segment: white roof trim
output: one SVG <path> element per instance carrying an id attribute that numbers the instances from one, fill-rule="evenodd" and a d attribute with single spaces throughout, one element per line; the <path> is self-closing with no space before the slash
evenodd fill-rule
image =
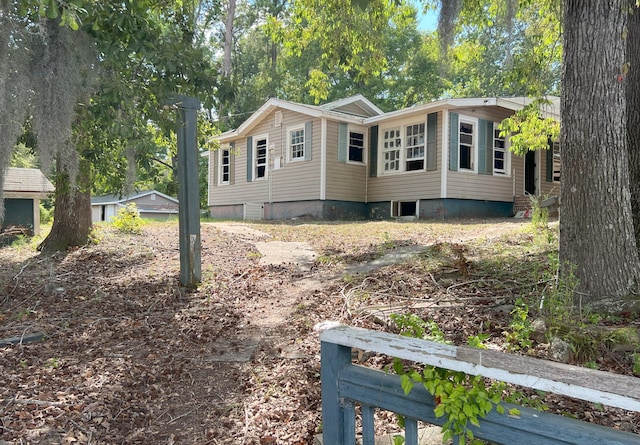
<path id="1" fill-rule="evenodd" d="M 417 113 L 425 113 L 433 110 L 478 107 L 495 106 L 515 111 L 519 110 L 531 103 L 534 99 L 526 97 L 450 98 L 435 101 L 385 113 L 363 96 L 360 94 L 325 104 L 321 106 L 306 105 L 274 98 L 270 99 L 235 130 L 231 130 L 218 135 L 215 139 L 221 143 L 233 141 L 243 135 L 250 133 L 251 129 L 261 121 L 265 115 L 278 108 L 292 111 L 307 115 L 314 118 L 325 118 L 342 122 L 364 125 L 376 124 L 387 120 Z M 352 103 L 357 103 L 361 106 L 369 107 L 379 115 L 366 118 L 353 115 L 333 110 Z M 544 117 L 550 117 L 560 120 L 560 101 L 558 97 L 547 96 L 552 105 L 544 106 L 542 112 Z"/>
<path id="2" fill-rule="evenodd" d="M 531 103 L 534 99 L 526 97 L 512 97 L 510 98 L 457 98 L 444 99 L 418 105 L 372 117 L 364 120 L 364 124 L 372 124 L 381 122 L 390 119 L 421 112 L 427 112 L 437 109 L 450 109 L 476 107 L 496 106 L 515 111 L 519 110 Z M 559 98 L 549 95 L 546 99 L 550 100 L 552 104 L 543 108 L 543 115 L 560 120 L 560 105 Z"/>
<path id="3" fill-rule="evenodd" d="M 110 201 L 106 202 L 92 202 L 91 205 L 105 205 L 120 204 L 124 202 L 131 201 L 135 199 L 147 196 L 152 194 L 156 194 L 175 203 L 180 203 L 177 199 L 167 195 L 155 190 L 150 190 L 152 191 L 147 191 L 138 193 L 133 195 L 125 196 L 117 200 Z M 99 196 L 94 198 L 100 198 Z"/>
<path id="4" fill-rule="evenodd" d="M 329 110 L 333 110 L 344 106 L 352 104 L 356 104 L 364 110 L 369 112 L 372 114 L 380 115 L 385 113 L 374 104 L 361 94 L 358 94 L 353 96 L 346 98 L 334 101 L 320 106 L 320 108 Z"/>
<path id="5" fill-rule="evenodd" d="M 317 106 L 307 105 L 292 102 L 274 98 L 271 98 L 236 129 L 222 133 L 214 138 L 221 143 L 229 142 L 241 136 L 250 132 L 252 128 L 256 125 L 263 119 L 265 115 L 276 109 L 282 109 L 297 112 L 315 118 L 325 117 L 344 122 L 358 124 L 362 124 L 364 118 L 335 111 L 327 110 Z"/>

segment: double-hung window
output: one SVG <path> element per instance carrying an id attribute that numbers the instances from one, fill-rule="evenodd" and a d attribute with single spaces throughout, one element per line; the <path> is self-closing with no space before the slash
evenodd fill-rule
<path id="1" fill-rule="evenodd" d="M 400 170 L 400 160 L 401 138 L 401 132 L 399 127 L 394 129 L 389 129 L 384 131 L 383 136 L 383 148 L 384 168 L 384 172 L 394 172 Z"/>
<path id="2" fill-rule="evenodd" d="M 423 170 L 425 161 L 425 123 L 420 123 L 407 126 L 406 129 L 405 147 L 406 153 L 406 171 Z"/>
<path id="3" fill-rule="evenodd" d="M 231 152 L 230 148 L 222 148 L 220 151 L 220 155 L 219 184 L 222 185 L 230 183 L 231 165 Z"/>
<path id="4" fill-rule="evenodd" d="M 255 179 L 261 179 L 266 178 L 267 174 L 267 163 L 268 159 L 267 142 L 267 138 L 257 138 L 255 144 L 254 169 Z"/>
<path id="5" fill-rule="evenodd" d="M 506 142 L 505 137 L 500 135 L 501 130 L 497 129 L 498 124 L 494 123 L 493 152 L 493 173 L 498 174 L 505 175 L 507 172 L 507 159 Z"/>
<path id="6" fill-rule="evenodd" d="M 352 162 L 364 162 L 364 134 L 359 132 L 349 131 L 348 154 L 348 160 Z"/>
<path id="7" fill-rule="evenodd" d="M 474 162 L 474 149 L 475 143 L 474 139 L 475 135 L 474 131 L 475 129 L 475 123 L 461 120 L 459 124 L 459 169 L 466 170 L 474 170 L 473 160 Z"/>
<path id="8" fill-rule="evenodd" d="M 304 160 L 305 158 L 305 140 L 304 127 L 296 128 L 289 131 L 289 158 L 291 161 Z"/>

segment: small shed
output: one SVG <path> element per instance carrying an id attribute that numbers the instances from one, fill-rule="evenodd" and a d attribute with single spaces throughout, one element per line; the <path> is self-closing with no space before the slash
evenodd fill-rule
<path id="1" fill-rule="evenodd" d="M 140 216 L 144 218 L 156 218 L 161 219 L 178 216 L 179 210 L 179 201 L 175 198 L 164 194 L 155 190 L 143 191 L 127 196 L 111 195 L 93 197 L 91 201 L 92 211 L 92 222 L 99 222 L 103 221 L 110 222 L 117 213 L 119 209 L 126 207 L 129 203 L 135 203 Z"/>
<path id="2" fill-rule="evenodd" d="M 8 168 L 5 174 L 5 180 L 3 185 L 4 205 L 5 210 L 2 224 L 1 231 L 13 226 L 27 229 L 32 234 L 37 236 L 40 232 L 40 210 L 39 208 L 40 200 L 48 197 L 55 189 L 53 185 L 39 169 L 29 168 Z"/>

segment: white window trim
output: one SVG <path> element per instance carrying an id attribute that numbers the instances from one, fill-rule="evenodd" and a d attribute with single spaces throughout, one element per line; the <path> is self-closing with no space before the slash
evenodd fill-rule
<path id="1" fill-rule="evenodd" d="M 413 173 L 426 171 L 427 165 L 427 147 L 428 127 L 426 118 L 423 120 L 411 121 L 405 124 L 396 125 L 379 129 L 378 154 L 378 163 L 382 175 L 391 175 Z M 424 124 L 424 154 L 422 158 L 423 162 L 423 169 L 407 171 L 406 168 L 407 159 L 406 134 L 407 127 L 420 124 Z M 385 161 L 384 156 L 384 131 L 397 130 L 398 128 L 400 131 L 400 144 L 399 148 L 400 154 L 399 158 L 400 164 L 400 168 L 397 170 L 388 171 L 384 170 L 384 165 Z"/>
<path id="2" fill-rule="evenodd" d="M 404 171 L 402 167 L 403 165 L 402 161 L 403 157 L 403 133 L 404 127 L 401 125 L 398 125 L 380 129 L 379 146 L 379 165 L 381 170 L 382 175 L 391 175 L 403 173 Z M 400 145 L 399 147 L 394 147 L 394 149 L 399 151 L 399 170 L 385 170 L 385 153 L 390 150 L 385 150 L 384 145 L 385 138 L 384 137 L 384 131 L 395 131 L 397 130 L 399 131 Z"/>
<path id="3" fill-rule="evenodd" d="M 459 125 L 465 123 L 473 125 L 472 140 L 472 155 L 471 153 L 472 161 L 472 169 L 462 168 L 460 165 L 461 160 L 460 151 L 460 140 L 458 140 L 458 167 L 458 171 L 464 173 L 477 173 L 478 159 L 478 119 L 462 115 L 459 115 Z M 461 137 L 458 134 L 458 139 Z M 458 133 L 460 130 L 458 127 Z"/>
<path id="4" fill-rule="evenodd" d="M 254 136 L 253 139 L 253 148 L 252 146 L 253 154 L 252 162 L 253 176 L 253 181 L 262 181 L 268 179 L 269 169 L 269 138 L 267 133 L 262 135 Z M 265 168 L 265 174 L 262 178 L 257 176 L 257 145 L 259 140 L 265 140 L 266 142 L 265 147 L 266 151 Z"/>
<path id="5" fill-rule="evenodd" d="M 511 177 L 511 162 L 510 139 L 508 135 L 504 136 L 505 143 L 504 152 L 505 150 L 504 167 L 504 173 L 495 173 L 495 134 L 494 132 L 494 147 L 492 147 L 493 153 L 492 159 L 494 163 L 492 166 L 493 175 L 501 177 Z M 500 124 L 501 123 L 495 122 L 493 124 L 494 131 L 501 131 L 497 129 Z"/>
<path id="6" fill-rule="evenodd" d="M 229 152 L 229 169 L 231 168 L 231 146 L 226 147 L 221 147 L 217 154 L 218 161 L 217 166 L 218 164 L 217 172 L 218 170 L 218 185 L 229 185 L 230 183 L 231 171 L 229 170 L 229 181 L 222 181 L 223 173 L 223 151 L 226 150 Z"/>
<path id="7" fill-rule="evenodd" d="M 368 154 L 367 145 L 368 141 L 367 128 L 359 128 L 353 127 L 349 125 L 347 128 L 347 163 L 358 165 L 367 165 L 368 158 Z M 354 161 L 349 159 L 350 149 L 350 137 L 351 133 L 359 133 L 363 135 L 363 161 Z"/>
<path id="8" fill-rule="evenodd" d="M 400 171 L 408 173 L 411 172 L 426 171 L 427 155 L 427 133 L 428 129 L 426 120 L 420 121 L 409 123 L 403 126 L 403 138 L 402 143 L 403 147 L 402 156 L 401 154 L 403 169 Z M 407 136 L 406 131 L 408 127 L 423 124 L 424 126 L 423 154 L 422 158 L 412 158 L 412 160 L 418 160 L 422 159 L 423 163 L 422 169 L 413 170 L 409 171 L 406 170 L 406 164 L 408 161 L 407 152 L 408 148 L 405 144 Z"/>
<path id="9" fill-rule="evenodd" d="M 306 138 L 307 136 L 305 130 L 305 124 L 287 127 L 286 131 L 286 135 L 287 141 L 286 139 L 287 155 L 287 162 L 298 162 L 306 160 L 305 145 Z M 293 158 L 292 154 L 291 133 L 294 131 L 298 131 L 302 129 L 303 135 L 302 147 L 303 149 L 302 156 L 297 158 Z"/>

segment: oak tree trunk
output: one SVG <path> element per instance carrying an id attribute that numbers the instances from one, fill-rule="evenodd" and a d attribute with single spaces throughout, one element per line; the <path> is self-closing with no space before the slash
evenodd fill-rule
<path id="1" fill-rule="evenodd" d="M 565 275 L 575 266 L 574 272 L 580 283 L 577 296 L 582 304 L 590 304 L 602 310 L 616 311 L 624 308 L 640 274 L 640 263 L 634 231 L 632 214 L 627 129 L 627 107 L 624 74 L 626 49 L 625 28 L 627 20 L 628 0 L 565 0 L 564 5 L 564 31 L 561 146 L 563 151 L 562 204 L 562 216 L 560 224 L 560 259 Z"/>
<path id="2" fill-rule="evenodd" d="M 80 166 L 75 183 L 70 181 L 68 172 L 61 172 L 61 163 L 57 162 L 58 172 L 56 180 L 54 219 L 51 231 L 38 248 L 45 253 L 52 253 L 58 251 L 64 251 L 72 247 L 87 245 L 92 225 L 91 215 L 90 170 L 88 162 L 80 162 Z"/>
<path id="3" fill-rule="evenodd" d="M 637 246 L 640 246 L 640 10 L 636 6 L 636 0 L 628 0 L 628 6 L 630 13 L 627 23 L 627 63 L 625 80 L 627 104 L 627 130 L 629 153 L 631 185 L 630 185 L 634 227 Z"/>

